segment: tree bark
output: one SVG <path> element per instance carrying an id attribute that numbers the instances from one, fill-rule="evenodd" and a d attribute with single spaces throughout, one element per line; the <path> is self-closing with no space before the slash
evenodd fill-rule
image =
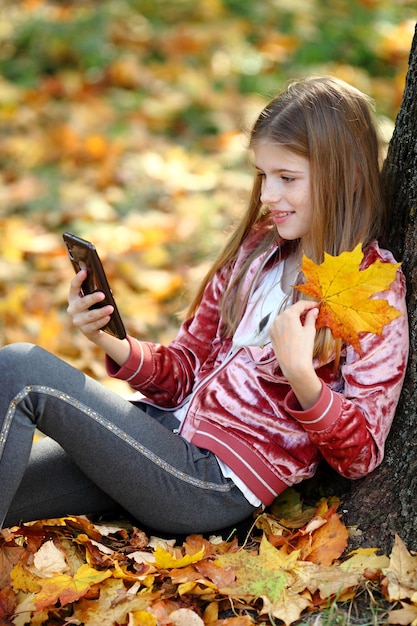
<path id="1" fill-rule="evenodd" d="M 417 331 L 417 230 L 416 222 L 417 202 L 417 26 L 411 48 L 408 70 L 403 98 L 383 169 L 383 180 L 388 203 L 389 245 L 398 260 L 402 261 L 408 289 L 407 298 L 410 326 L 410 355 L 405 382 L 394 422 L 387 442 L 384 463 L 370 475 L 362 480 L 353 482 L 343 505 L 345 523 L 356 527 L 362 532 L 351 540 L 352 547 L 365 546 L 380 547 L 385 553 L 390 554 L 395 532 L 399 535 L 409 550 L 417 550 L 417 355 L 415 350 Z"/>

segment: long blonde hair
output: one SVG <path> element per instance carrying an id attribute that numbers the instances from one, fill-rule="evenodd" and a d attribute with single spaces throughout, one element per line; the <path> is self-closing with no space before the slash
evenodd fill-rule
<path id="1" fill-rule="evenodd" d="M 325 252 L 334 255 L 351 250 L 360 242 L 365 246 L 373 239 L 381 235 L 384 218 L 384 206 L 381 195 L 379 160 L 379 143 L 370 100 L 366 95 L 344 82 L 329 76 L 293 81 L 263 109 L 253 127 L 248 145 L 252 148 L 260 142 L 282 145 L 296 154 L 309 159 L 311 184 L 312 226 L 308 235 L 292 244 L 316 263 L 322 263 Z M 255 257 L 267 250 L 278 236 L 269 215 L 261 203 L 261 179 L 255 174 L 247 211 L 205 278 L 188 312 L 192 315 L 198 306 L 207 283 L 220 268 L 233 264 L 244 241 L 257 223 L 266 222 L 272 225 L 265 237 L 245 261 L 239 273 L 227 287 L 221 303 L 224 336 L 232 335 L 240 320 L 242 297 L 240 287 L 244 277 Z M 315 356 L 326 358 L 335 347 L 328 329 L 322 329 L 316 335 Z"/>

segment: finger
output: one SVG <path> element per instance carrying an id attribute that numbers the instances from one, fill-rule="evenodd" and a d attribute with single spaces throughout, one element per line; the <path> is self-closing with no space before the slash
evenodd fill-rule
<path id="1" fill-rule="evenodd" d="M 78 327 L 85 333 L 90 333 L 101 329 L 110 321 L 111 317 L 110 315 L 105 315 L 98 318 L 91 320 L 86 324 L 84 319 L 84 324 Z"/>
<path id="2" fill-rule="evenodd" d="M 319 303 L 317 301 L 311 300 L 306 300 L 302 299 L 298 301 L 293 305 L 292 305 L 295 311 L 296 310 L 300 312 L 300 314 L 301 314 L 310 310 L 316 307 L 319 307 Z"/>
<path id="3" fill-rule="evenodd" d="M 110 315 L 113 311 L 113 307 L 110 305 L 103 305 L 99 306 L 105 298 L 105 295 L 101 292 L 97 292 L 84 296 L 78 296 L 71 300 L 69 302 L 67 309 L 68 314 L 74 317 L 82 314 L 87 321 L 94 321 L 99 317 L 105 315 Z"/>
<path id="4" fill-rule="evenodd" d="M 316 325 L 316 321 L 319 313 L 319 309 L 316 305 L 314 308 L 308 310 L 305 316 L 304 323 L 304 327 L 307 328 L 314 327 L 314 329 Z"/>
<path id="5" fill-rule="evenodd" d="M 68 300 L 76 298 L 80 295 L 81 288 L 83 283 L 87 276 L 87 270 L 80 270 L 72 279 L 70 283 L 69 291 L 68 296 Z"/>
<path id="6" fill-rule="evenodd" d="M 87 334 L 100 329 L 107 324 L 110 320 L 113 309 L 112 305 L 106 305 L 105 307 L 98 309 L 88 310 L 76 313 L 72 316 L 74 325 L 79 328 L 82 332 Z"/>

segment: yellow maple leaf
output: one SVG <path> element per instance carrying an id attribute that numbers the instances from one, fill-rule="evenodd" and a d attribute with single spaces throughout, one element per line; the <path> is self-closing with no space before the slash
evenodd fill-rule
<path id="1" fill-rule="evenodd" d="M 364 572 L 365 570 L 372 571 L 377 571 L 389 567 L 390 560 L 388 556 L 384 554 L 382 555 L 377 555 L 378 548 L 360 548 L 349 553 L 347 559 L 340 564 L 340 568 L 346 571 L 355 571 Z"/>
<path id="2" fill-rule="evenodd" d="M 92 568 L 88 565 L 84 563 L 77 571 L 73 577 L 65 574 L 61 574 L 48 579 L 39 579 L 41 590 L 37 593 L 35 603 L 36 612 L 53 605 L 59 600 L 62 606 L 73 602 L 84 596 L 91 587 L 91 586 L 101 582 L 107 578 L 111 577 L 111 571 L 99 571 Z"/>
<path id="3" fill-rule="evenodd" d="M 361 354 L 359 333 L 368 332 L 381 335 L 383 327 L 402 314 L 384 299 L 370 298 L 376 294 L 387 290 L 394 279 L 400 263 L 384 263 L 378 260 L 362 271 L 360 266 L 363 256 L 361 243 L 354 250 L 335 256 L 325 253 L 323 263 L 316 264 L 304 255 L 302 261 L 302 270 L 306 279 L 306 283 L 295 288 L 320 303 L 319 313 L 316 323 L 316 328 L 329 327 L 334 337 L 339 338 L 353 346 L 357 352 Z"/>
<path id="4" fill-rule="evenodd" d="M 160 569 L 165 569 L 180 568 L 185 567 L 193 563 L 197 563 L 199 561 L 203 558 L 205 552 L 205 548 L 203 547 L 196 553 L 192 555 L 188 554 L 184 556 L 179 558 L 175 558 L 172 554 L 163 548 L 159 544 L 155 550 L 154 554 L 155 560 L 155 565 Z"/>
<path id="5" fill-rule="evenodd" d="M 27 569 L 23 563 L 20 560 L 13 568 L 10 573 L 10 578 L 12 586 L 15 591 L 22 591 L 28 593 L 35 593 L 39 591 L 41 587 L 39 577 Z"/>

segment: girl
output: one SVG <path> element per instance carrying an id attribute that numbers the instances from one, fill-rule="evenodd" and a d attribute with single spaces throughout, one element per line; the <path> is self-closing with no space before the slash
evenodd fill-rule
<path id="1" fill-rule="evenodd" d="M 7 345 L 0 353 L 0 522 L 7 526 L 25 520 L 85 513 L 99 513 L 121 506 L 142 524 L 162 532 L 183 533 L 212 531 L 240 522 L 262 505 L 269 505 L 283 489 L 313 475 L 322 457 L 342 475 L 354 479 L 367 475 L 382 461 L 385 441 L 393 418 L 404 377 L 408 352 L 408 340 L 404 277 L 400 271 L 384 297 L 403 314 L 384 328 L 382 336 L 366 333 L 361 337 L 362 356 L 351 347 L 334 341 L 328 328 L 316 332 L 317 303 L 300 298 L 292 286 L 300 280 L 301 253 L 320 264 L 325 252 L 336 255 L 363 243 L 363 269 L 378 259 L 393 264 L 392 254 L 378 246 L 384 214 L 379 182 L 378 141 L 367 98 L 351 86 L 331 78 L 315 78 L 293 83 L 263 109 L 252 131 L 250 145 L 254 155 L 255 175 L 249 209 L 199 290 L 187 320 L 170 346 L 114 338 L 100 330 L 108 321 L 112 308 L 89 309 L 104 298 L 102 293 L 79 297 L 85 271 L 76 275 L 70 285 L 68 313 L 84 335 L 105 351 L 109 375 L 128 381 L 141 397 L 134 401 L 123 399 L 43 350 L 28 344 Z M 37 426 L 47 437 L 32 446 L 32 435 Z"/>

